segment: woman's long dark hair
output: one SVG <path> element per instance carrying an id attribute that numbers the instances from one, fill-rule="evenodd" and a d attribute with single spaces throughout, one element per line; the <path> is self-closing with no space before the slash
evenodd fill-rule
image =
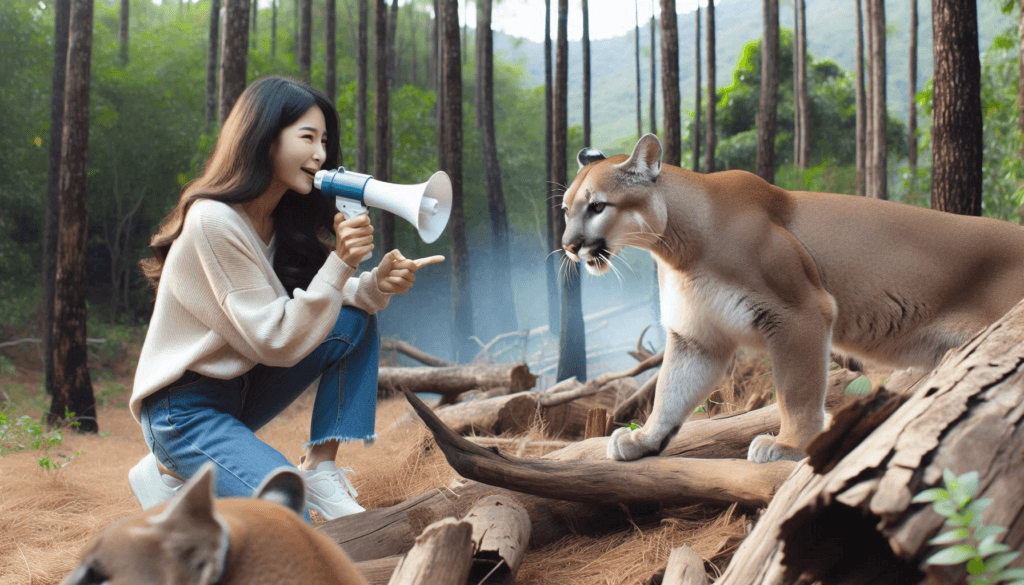
<path id="1" fill-rule="evenodd" d="M 186 215 L 192 204 L 199 199 L 210 199 L 231 204 L 244 203 L 258 198 L 271 185 L 273 168 L 270 150 L 284 128 L 292 124 L 313 106 L 318 106 L 325 116 L 327 136 L 326 158 L 321 168 L 332 169 L 337 166 L 339 155 L 339 118 L 334 106 L 323 93 L 299 81 L 278 77 L 264 77 L 249 85 L 239 97 L 224 124 L 212 154 L 205 164 L 203 175 L 185 185 L 174 209 L 166 216 L 149 243 L 154 256 L 140 261 L 141 268 L 153 288 L 157 288 L 169 249 L 181 232 Z M 316 189 L 307 196 L 288 189 L 273 212 L 274 228 L 277 244 L 274 261 L 274 271 L 291 296 L 295 288 L 306 288 L 326 259 L 332 248 L 329 237 L 333 229 L 334 205 Z"/>

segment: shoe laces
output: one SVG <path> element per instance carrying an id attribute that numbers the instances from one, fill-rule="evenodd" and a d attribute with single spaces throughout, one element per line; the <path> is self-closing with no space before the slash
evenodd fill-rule
<path id="1" fill-rule="evenodd" d="M 327 474 L 335 484 L 341 486 L 354 500 L 358 495 L 358 493 L 347 476 L 348 473 L 354 473 L 353 469 L 349 467 L 344 468 L 339 468 Z"/>

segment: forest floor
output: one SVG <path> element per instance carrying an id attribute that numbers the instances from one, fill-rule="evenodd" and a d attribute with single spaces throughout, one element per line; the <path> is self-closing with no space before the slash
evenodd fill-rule
<path id="1" fill-rule="evenodd" d="M 48 455 L 58 463 L 71 456 L 70 463 L 56 471 L 44 471 L 39 465 L 44 450 L 30 448 L 0 456 L 0 584 L 58 584 L 76 563 L 80 551 L 101 528 L 140 510 L 127 481 L 129 469 L 148 452 L 139 427 L 126 407 L 132 383 L 134 350 L 130 355 L 100 360 L 99 380 L 94 380 L 98 402 L 99 435 L 64 431 L 62 445 L 52 448 Z M 686 543 L 705 559 L 709 575 L 721 574 L 743 537 L 750 531 L 757 511 L 700 505 L 662 510 L 639 518 L 629 530 L 599 534 L 575 535 L 527 553 L 515 583 L 522 585 L 553 583 L 577 585 L 646 583 L 663 567 L 672 548 Z M 416 421 L 414 430 L 396 423 L 411 410 L 403 397 L 379 402 L 377 424 L 378 441 L 370 448 L 358 443 L 342 446 L 337 463 L 352 468 L 360 503 L 368 509 L 390 506 L 427 491 L 447 486 L 457 478 L 424 426 Z M 38 418 L 47 407 L 36 349 L 24 346 L 4 349 L 0 357 L 0 384 L 20 414 Z M 748 356 L 738 360 L 729 377 L 724 381 L 712 413 L 739 410 L 751 393 L 770 395 L 771 377 L 766 360 Z M 313 392 L 308 392 L 257 435 L 297 463 L 308 429 Z M 544 439 L 543 429 L 532 429 L 530 439 Z M 544 454 L 530 449 L 528 457 Z"/>

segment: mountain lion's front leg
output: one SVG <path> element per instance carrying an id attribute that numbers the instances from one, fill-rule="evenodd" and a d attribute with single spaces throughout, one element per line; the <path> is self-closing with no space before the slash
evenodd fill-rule
<path id="1" fill-rule="evenodd" d="M 721 347 L 712 347 L 669 330 L 664 360 L 657 380 L 653 410 L 647 422 L 640 429 L 619 428 L 611 435 L 607 448 L 607 458 L 615 460 L 634 460 L 653 452 L 660 452 L 685 421 L 713 390 L 715 384 L 722 374 L 735 348 L 733 343 L 723 343 Z"/>

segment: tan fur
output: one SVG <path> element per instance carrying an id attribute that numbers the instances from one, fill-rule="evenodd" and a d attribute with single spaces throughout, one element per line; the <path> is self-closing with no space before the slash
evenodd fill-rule
<path id="1" fill-rule="evenodd" d="M 309 525 L 291 509 L 273 501 L 238 498 L 212 500 L 212 468 L 204 468 L 170 504 L 157 506 L 104 528 L 86 548 L 76 569 L 63 581 L 63 585 L 109 584 L 242 585 L 298 584 L 365 585 L 365 581 L 345 554 L 332 540 Z M 304 492 L 288 496 L 301 501 L 301 510 L 305 507 Z M 302 490 L 304 486 L 300 477 L 292 472 Z M 275 493 L 268 499 L 280 500 Z"/>
<path id="2" fill-rule="evenodd" d="M 933 368 L 948 351 L 1000 317 L 1024 296 L 1024 228 L 994 219 L 960 216 L 891 202 L 846 195 L 785 191 L 741 170 L 703 175 L 660 163 L 661 147 L 656 137 L 648 134 L 639 141 L 632 155 L 607 158 L 588 148 L 580 153 L 581 170 L 563 198 L 567 222 L 562 244 L 569 257 L 585 261 L 589 272 L 603 275 L 615 253 L 629 245 L 649 250 L 657 263 L 663 325 L 667 334 L 666 358 L 658 379 L 653 414 L 641 430 L 618 429 L 609 442 L 609 458 L 631 460 L 659 450 L 710 392 L 739 344 L 767 349 L 783 418 L 779 436 L 757 436 L 747 456 L 752 460 L 801 459 L 808 441 L 825 425 L 824 395 L 830 351 L 896 367 Z"/>

